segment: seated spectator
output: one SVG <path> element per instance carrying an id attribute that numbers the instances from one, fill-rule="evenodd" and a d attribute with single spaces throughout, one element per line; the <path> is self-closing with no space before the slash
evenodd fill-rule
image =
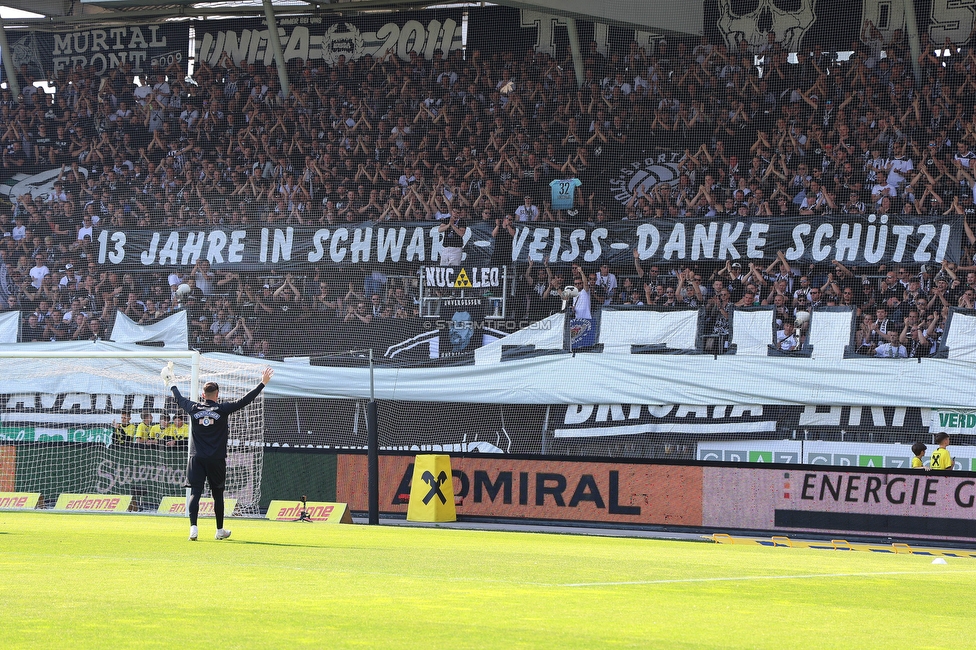
<path id="1" fill-rule="evenodd" d="M 27 320 L 22 327 L 20 340 L 23 342 L 34 342 L 44 340 L 44 326 L 40 324 L 38 315 L 36 312 L 28 315 Z"/>

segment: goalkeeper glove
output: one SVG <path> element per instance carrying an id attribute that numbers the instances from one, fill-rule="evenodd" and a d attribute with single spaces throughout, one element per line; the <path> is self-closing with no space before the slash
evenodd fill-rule
<path id="1" fill-rule="evenodd" d="M 173 370 L 173 362 L 168 362 L 168 364 L 161 370 L 160 375 L 165 387 L 170 388 L 176 385 L 175 374 Z"/>

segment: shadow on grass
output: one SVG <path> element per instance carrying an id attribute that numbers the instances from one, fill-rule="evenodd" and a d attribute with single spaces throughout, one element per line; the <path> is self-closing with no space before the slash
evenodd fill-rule
<path id="1" fill-rule="evenodd" d="M 275 542 L 248 541 L 246 540 L 235 540 L 231 543 L 239 544 L 271 546 L 284 547 L 309 548 L 335 548 L 327 545 L 297 544 Z"/>

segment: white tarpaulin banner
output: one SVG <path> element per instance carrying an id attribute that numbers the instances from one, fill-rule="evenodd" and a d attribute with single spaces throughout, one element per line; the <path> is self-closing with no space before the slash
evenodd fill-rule
<path id="1" fill-rule="evenodd" d="M 694 350 L 697 330 L 698 310 L 666 311 L 621 311 L 604 311 L 600 328 L 600 342 L 604 344 L 604 352 L 629 354 L 634 345 L 664 345 L 670 349 L 683 350 Z"/>
<path id="2" fill-rule="evenodd" d="M 883 359 L 868 358 L 836 359 L 764 357 L 729 355 L 636 355 L 560 353 L 494 364 L 427 368 L 375 368 L 375 398 L 382 400 L 430 401 L 432 395 L 448 396 L 451 401 L 469 403 L 529 404 L 783 404 L 803 406 L 807 404 L 905 406 L 976 409 L 976 393 L 969 391 L 946 391 L 945 386 L 967 386 L 972 376 L 972 363 L 953 360 Z M 370 395 L 370 368 L 336 368 L 290 364 L 275 364 L 276 375 L 265 393 L 270 398 L 298 397 L 367 399 Z M 207 355 L 238 362 L 268 365 L 266 360 L 224 354 Z"/>
<path id="3" fill-rule="evenodd" d="M 120 344 L 147 343 L 163 343 L 163 347 L 187 350 L 189 340 L 186 313 L 182 311 L 150 325 L 139 325 L 119 310 L 110 337 L 112 341 Z"/>
<path id="4" fill-rule="evenodd" d="M 19 326 L 21 315 L 19 311 L 14 311 L 0 314 L 0 344 L 13 344 L 17 343 Z"/>
<path id="5" fill-rule="evenodd" d="M 947 332 L 945 344 L 948 349 L 948 358 L 970 361 L 976 360 L 976 318 L 972 314 L 953 310 L 951 316 L 951 323 Z"/>

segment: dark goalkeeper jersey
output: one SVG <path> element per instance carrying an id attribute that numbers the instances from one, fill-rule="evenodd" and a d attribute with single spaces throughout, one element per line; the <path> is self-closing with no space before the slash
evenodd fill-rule
<path id="1" fill-rule="evenodd" d="M 188 414 L 191 428 L 190 447 L 189 452 L 191 457 L 225 459 L 227 453 L 228 429 L 228 419 L 231 414 L 244 408 L 256 398 L 264 388 L 265 384 L 261 383 L 237 402 L 217 402 L 209 400 L 200 403 L 194 402 L 182 396 L 176 386 L 172 386 L 172 391 L 179 406 Z"/>

